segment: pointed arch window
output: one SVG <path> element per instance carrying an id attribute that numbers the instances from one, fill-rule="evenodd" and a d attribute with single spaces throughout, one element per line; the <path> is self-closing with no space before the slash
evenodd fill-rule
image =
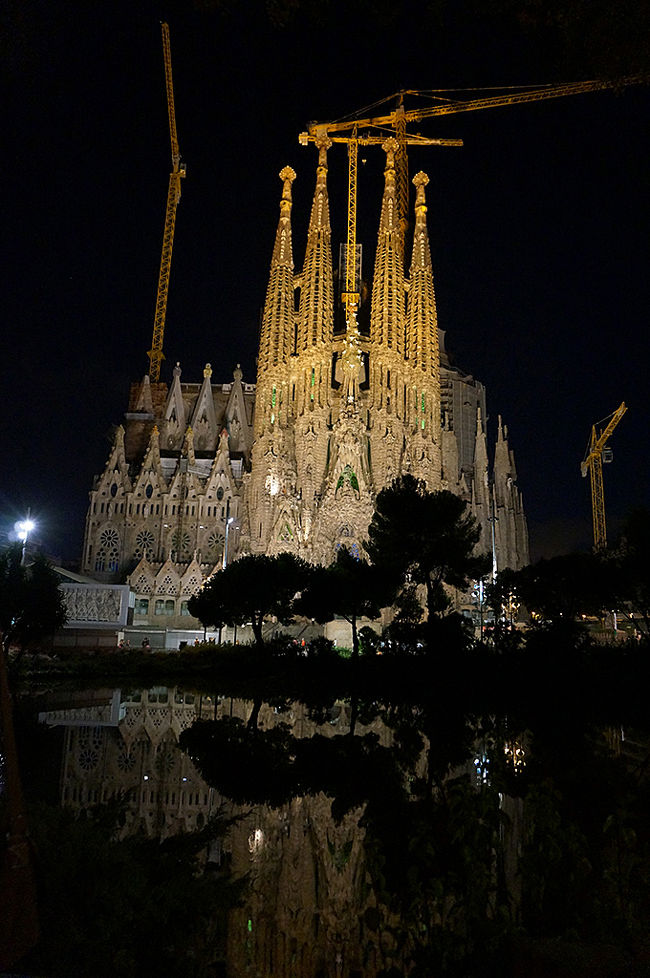
<path id="1" fill-rule="evenodd" d="M 112 527 L 107 527 L 100 534 L 99 548 L 97 552 L 95 563 L 95 570 L 99 572 L 108 571 L 114 573 L 119 569 L 119 560 L 120 538 L 116 529 Z"/>

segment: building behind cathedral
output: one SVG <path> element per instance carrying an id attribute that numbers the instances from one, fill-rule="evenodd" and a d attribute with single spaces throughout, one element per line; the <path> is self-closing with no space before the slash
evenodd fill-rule
<path id="1" fill-rule="evenodd" d="M 333 261 L 327 182 L 327 137 L 319 140 L 317 175 L 302 273 L 295 273 L 292 243 L 292 183 L 296 174 L 288 167 L 281 171 L 282 197 L 261 329 L 256 385 L 245 381 L 238 365 L 230 381 L 214 383 L 209 362 L 200 382 L 184 382 L 177 363 L 171 384 L 149 382 L 148 376 L 133 385 L 124 424 L 117 429 L 105 470 L 94 482 L 87 516 L 82 570 L 100 581 L 127 581 L 135 595 L 134 622 L 152 631 L 154 644 L 172 646 L 198 626 L 188 614 L 187 601 L 206 577 L 243 552 L 274 554 L 287 549 L 312 561 L 329 563 L 342 545 L 360 554 L 379 490 L 401 474 L 411 473 L 433 490 L 448 489 L 465 498 L 482 528 L 481 548 L 493 552 L 496 568 L 519 568 L 528 562 L 527 527 L 507 430 L 499 417 L 496 446 L 487 449 L 485 387 L 476 379 L 450 363 L 438 323 L 426 215 L 426 174 L 417 173 L 414 231 L 408 255 L 397 217 L 394 140 L 387 139 L 385 181 L 370 299 L 343 316 Z"/>

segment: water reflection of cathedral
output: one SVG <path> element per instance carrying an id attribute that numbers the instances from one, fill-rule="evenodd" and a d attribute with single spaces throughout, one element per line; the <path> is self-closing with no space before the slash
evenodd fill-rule
<path id="1" fill-rule="evenodd" d="M 40 718 L 50 725 L 64 725 L 65 732 L 61 776 L 61 799 L 63 804 L 76 810 L 118 799 L 125 801 L 126 818 L 123 834 L 141 830 L 152 836 L 164 836 L 203 827 L 207 818 L 219 807 L 220 799 L 199 775 L 189 758 L 178 749 L 178 736 L 200 716 L 214 717 L 215 706 L 213 698 L 159 686 L 147 691 L 114 691 L 107 703 L 75 706 L 42 714 Z"/>
<path id="2" fill-rule="evenodd" d="M 155 687 L 147 691 L 115 691 L 99 697 L 82 694 L 64 707 L 41 714 L 42 722 L 65 727 L 61 777 L 61 803 L 77 812 L 121 798 L 127 813 L 121 836 L 139 831 L 160 838 L 201 828 L 216 811 L 239 816 L 221 844 L 214 845 L 207 857 L 220 864 L 225 850 L 227 866 L 235 877 L 247 877 L 248 883 L 242 905 L 229 913 L 226 973 L 234 978 L 251 974 L 284 978 L 350 975 L 371 978 L 401 960 L 394 942 L 376 927 L 381 913 L 366 866 L 363 829 L 358 825 L 364 809 L 352 809 L 337 823 L 331 813 L 331 799 L 322 794 L 295 798 L 280 807 L 232 805 L 204 781 L 188 756 L 178 748 L 178 736 L 197 719 L 249 718 L 254 704 L 244 700 L 203 695 L 174 688 Z M 349 702 L 337 701 L 317 723 L 303 703 L 293 703 L 285 708 L 262 705 L 257 726 L 263 731 L 285 722 L 296 738 L 311 738 L 315 733 L 333 739 L 349 732 L 351 715 Z M 488 750 L 483 744 L 475 758 L 468 758 L 466 770 L 477 791 L 489 782 Z M 378 718 L 368 726 L 358 725 L 357 734 L 374 733 L 383 747 L 392 746 L 392 731 Z M 516 844 L 513 840 L 511 864 L 516 865 Z"/>

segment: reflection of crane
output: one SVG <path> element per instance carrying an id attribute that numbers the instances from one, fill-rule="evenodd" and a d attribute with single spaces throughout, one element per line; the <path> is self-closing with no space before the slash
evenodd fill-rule
<path id="1" fill-rule="evenodd" d="M 607 456 L 605 445 L 612 433 L 627 410 L 626 406 L 623 401 L 616 411 L 607 419 L 608 425 L 598 433 L 597 424 L 593 426 L 588 447 L 584 459 L 581 464 L 581 472 L 583 477 L 590 473 L 594 540 L 594 547 L 596 551 L 606 548 L 606 529 L 602 464 L 611 461 L 611 455 Z"/>
<path id="2" fill-rule="evenodd" d="M 147 352 L 150 360 L 149 376 L 152 383 L 159 382 L 161 362 L 164 356 L 162 351 L 170 273 L 176 214 L 177 206 L 181 196 L 181 179 L 186 173 L 185 165 L 180 163 L 180 156 L 176 128 L 169 30 L 168 23 L 162 23 L 162 36 L 171 147 L 172 169 L 169 180 L 163 239 L 151 351 Z"/>
<path id="3" fill-rule="evenodd" d="M 356 212 L 357 190 L 357 153 L 359 145 L 382 144 L 387 136 L 394 135 L 398 143 L 396 155 L 396 176 L 400 227 L 404 235 L 408 220 L 408 164 L 406 147 L 410 144 L 462 146 L 462 140 L 428 139 L 415 134 L 407 134 L 406 123 L 438 116 L 474 111 L 495 107 L 549 99 L 586 92 L 618 88 L 647 81 L 649 76 L 637 75 L 614 80 L 595 80 L 555 85 L 506 88 L 485 97 L 452 99 L 450 95 L 464 90 L 413 91 L 405 90 L 369 106 L 370 110 L 378 110 L 387 102 L 398 97 L 398 106 L 387 113 L 323 123 L 311 123 L 308 131 L 300 134 L 299 141 L 303 146 L 327 135 L 333 142 L 348 143 L 349 161 L 348 222 L 346 266 L 346 292 L 343 297 L 347 307 L 358 304 L 358 284 L 356 280 Z M 413 109 L 404 109 L 404 95 L 429 97 L 435 104 Z"/>

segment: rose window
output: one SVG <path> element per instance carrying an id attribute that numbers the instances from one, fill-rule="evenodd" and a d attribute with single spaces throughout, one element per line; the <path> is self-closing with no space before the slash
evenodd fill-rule
<path id="1" fill-rule="evenodd" d="M 141 530 L 136 537 L 134 555 L 137 557 L 144 557 L 150 561 L 154 558 L 155 539 L 153 533 L 148 530 Z"/>

